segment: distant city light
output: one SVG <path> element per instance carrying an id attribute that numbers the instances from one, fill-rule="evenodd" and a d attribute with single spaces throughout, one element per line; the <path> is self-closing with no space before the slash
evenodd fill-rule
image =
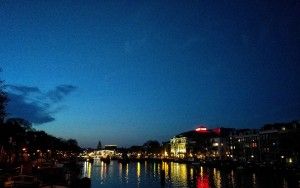
<path id="1" fill-rule="evenodd" d="M 219 146 L 219 143 L 215 142 L 214 144 L 213 142 L 213 146 Z"/>

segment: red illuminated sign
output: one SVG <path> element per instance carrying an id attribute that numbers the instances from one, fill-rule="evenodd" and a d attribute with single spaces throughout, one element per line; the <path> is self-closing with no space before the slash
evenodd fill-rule
<path id="1" fill-rule="evenodd" d="M 207 132 L 207 128 L 205 127 L 201 127 L 194 129 L 198 132 Z"/>

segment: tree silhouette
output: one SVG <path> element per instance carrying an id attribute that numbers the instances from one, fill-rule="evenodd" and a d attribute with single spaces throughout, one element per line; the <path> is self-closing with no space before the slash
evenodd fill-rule
<path id="1" fill-rule="evenodd" d="M 0 80 L 0 124 L 3 124 L 4 120 L 5 116 L 6 118 L 6 113 L 5 108 L 8 100 L 6 92 L 4 90 L 4 81 L 2 80 Z M 1 69 L 0 67 L 0 71 L 1 73 Z"/>
<path id="2" fill-rule="evenodd" d="M 58 153 L 62 153 L 61 151 L 72 153 L 77 153 L 81 151 L 81 149 L 78 145 L 77 141 L 73 139 L 66 140 L 52 136 L 43 131 L 38 131 L 33 128 L 31 123 L 24 119 L 20 118 L 11 118 L 4 120 L 7 116 L 6 111 L 6 106 L 8 101 L 8 97 L 5 91 L 5 86 L 4 81 L 0 79 L 0 167 L 4 166 L 13 166 L 18 165 L 18 163 L 22 162 L 22 151 L 24 150 L 30 153 L 31 159 L 35 159 L 37 155 L 33 155 L 38 151 L 39 152 L 47 153 L 49 157 L 56 157 L 55 155 Z M 0 70 L 1 73 L 1 67 Z"/>
<path id="3" fill-rule="evenodd" d="M 159 142 L 155 140 L 150 140 L 145 143 L 143 145 L 144 150 L 149 153 L 159 153 L 161 149 L 161 146 Z"/>
<path id="4" fill-rule="evenodd" d="M 66 145 L 69 151 L 78 152 L 80 152 L 80 146 L 79 148 L 77 140 L 73 139 L 69 139 L 66 141 Z"/>

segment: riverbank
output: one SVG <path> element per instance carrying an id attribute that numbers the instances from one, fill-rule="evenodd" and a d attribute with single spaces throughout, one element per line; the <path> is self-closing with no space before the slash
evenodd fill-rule
<path id="1" fill-rule="evenodd" d="M 31 185 L 28 187 L 39 187 L 56 186 L 74 188 L 90 188 L 90 180 L 86 178 L 82 179 L 81 174 L 82 165 L 76 161 L 65 161 L 62 163 L 42 163 L 37 166 L 34 162 L 27 162 L 22 164 L 16 168 L 11 168 L 1 169 L 0 180 L 0 188 L 4 187 L 8 187 L 11 185 L 18 187 L 24 185 Z"/>

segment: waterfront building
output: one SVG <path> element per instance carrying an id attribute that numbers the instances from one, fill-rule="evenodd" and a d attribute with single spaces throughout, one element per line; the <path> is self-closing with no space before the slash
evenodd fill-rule
<path id="1" fill-rule="evenodd" d="M 279 156 L 284 155 L 280 152 L 279 154 L 279 145 L 280 135 L 280 131 L 276 129 L 262 129 L 259 133 L 260 143 L 259 148 L 260 146 L 260 156 L 261 160 L 266 161 L 264 162 L 272 163 L 278 159 L 279 159 Z"/>
<path id="2" fill-rule="evenodd" d="M 273 164 L 277 163 L 278 164 L 284 164 L 291 165 L 299 163 L 300 153 L 300 121 L 294 121 L 289 123 L 283 123 L 267 124 L 261 128 L 259 133 L 260 141 L 260 150 L 261 160 L 268 163 Z"/>
<path id="3" fill-rule="evenodd" d="M 259 150 L 258 145 L 259 147 L 259 133 L 257 129 L 237 129 L 234 134 L 233 137 L 233 151 L 232 149 L 233 158 L 237 159 L 240 161 L 257 161 L 260 159 Z"/>
<path id="4" fill-rule="evenodd" d="M 214 133 L 210 139 L 211 143 L 209 150 L 210 155 L 208 156 L 215 158 L 221 159 L 225 159 L 232 158 L 233 156 L 233 148 L 234 150 L 233 141 L 233 134 L 235 133 L 235 129 L 231 128 L 226 128 L 220 127 L 222 128 L 217 128 L 210 130 Z"/>
<path id="5" fill-rule="evenodd" d="M 246 162 L 259 163 L 269 165 L 282 165 L 295 166 L 299 165 L 300 153 L 300 122 L 298 121 L 287 123 L 268 124 L 259 129 L 245 129 L 223 128 L 208 129 L 205 127 L 200 127 L 194 130 L 182 133 L 175 136 L 170 140 L 169 144 L 164 143 L 163 152 L 164 157 L 185 159 L 190 157 L 202 160 L 236 160 L 242 162 Z"/>
<path id="6" fill-rule="evenodd" d="M 232 155 L 230 150 L 231 142 L 229 135 L 231 135 L 234 129 L 222 128 L 208 129 L 202 126 L 194 130 L 182 133 L 175 136 L 170 140 L 170 156 L 172 157 L 179 158 L 196 157 L 200 159 L 204 159 L 208 157 L 216 158 L 220 158 L 229 157 Z"/>
<path id="7" fill-rule="evenodd" d="M 171 157 L 181 158 L 185 158 L 187 154 L 187 151 L 189 151 L 189 141 L 187 137 L 183 136 L 176 136 L 170 140 L 171 150 L 170 149 L 171 155 Z"/>

